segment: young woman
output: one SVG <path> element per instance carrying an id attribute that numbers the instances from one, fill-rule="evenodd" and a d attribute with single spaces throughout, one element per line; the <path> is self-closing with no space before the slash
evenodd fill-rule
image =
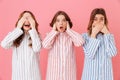
<path id="1" fill-rule="evenodd" d="M 97 8 L 93 10 L 91 14 L 90 19 L 88 26 L 88 32 L 84 34 L 83 35 L 84 41 L 85 39 L 85 44 L 83 46 L 85 55 L 84 66 L 83 70 L 82 79 L 80 80 L 113 80 L 112 63 L 111 58 L 116 55 L 117 52 L 116 49 L 113 35 L 110 32 L 108 28 L 108 22 L 105 11 L 103 8 Z"/>
<path id="2" fill-rule="evenodd" d="M 43 41 L 43 47 L 49 49 L 48 60 L 47 75 L 46 80 L 76 80 L 76 64 L 74 50 L 74 46 L 81 46 L 84 42 L 84 41 L 79 33 L 76 32 L 71 29 L 72 27 L 72 23 L 68 15 L 63 11 L 58 11 L 53 18 L 50 24 L 50 25 L 53 29 L 51 31 L 46 37 Z"/>
<path id="3" fill-rule="evenodd" d="M 21 13 L 18 20 L 16 24 L 16 28 L 5 37 L 1 43 L 1 46 L 4 48 L 11 48 L 13 49 L 12 64 L 12 80 L 41 80 L 41 78 L 39 70 L 39 54 L 41 47 L 41 42 L 38 30 L 38 24 L 35 18 L 35 17 L 32 12 L 28 11 L 25 11 Z"/>

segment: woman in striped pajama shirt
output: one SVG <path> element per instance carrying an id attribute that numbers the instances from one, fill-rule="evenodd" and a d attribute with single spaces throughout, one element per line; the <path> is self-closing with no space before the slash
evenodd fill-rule
<path id="1" fill-rule="evenodd" d="M 80 80 L 113 80 L 112 62 L 111 60 L 114 55 L 115 57 L 116 53 L 117 53 L 115 44 L 113 35 L 109 32 L 108 26 L 108 22 L 105 11 L 103 8 L 97 8 L 93 10 L 91 14 L 90 19 L 88 26 L 88 32 L 84 34 L 83 35 L 84 41 L 85 39 L 85 44 L 83 46 L 85 55 L 84 66 L 83 70 L 82 79 Z"/>
<path id="2" fill-rule="evenodd" d="M 39 70 L 39 54 L 41 47 L 41 41 L 39 35 L 38 28 L 38 24 L 35 18 L 35 17 L 32 12 L 28 11 L 23 11 L 20 15 L 18 20 L 16 24 L 16 28 L 5 37 L 1 43 L 1 46 L 4 48 L 11 48 L 13 49 L 12 62 L 12 80 L 41 80 L 41 78 Z"/>
<path id="3" fill-rule="evenodd" d="M 50 24 L 51 27 L 53 28 L 43 41 L 43 47 L 49 49 L 48 60 L 47 75 L 46 80 L 76 80 L 76 64 L 74 50 L 74 46 L 80 46 L 82 45 L 84 41 L 79 33 L 76 32 L 71 29 L 72 27 L 72 23 L 68 15 L 63 11 L 58 11 L 53 18 Z"/>

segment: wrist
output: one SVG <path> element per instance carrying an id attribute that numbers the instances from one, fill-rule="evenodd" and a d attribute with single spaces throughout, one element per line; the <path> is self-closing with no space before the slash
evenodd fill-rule
<path id="1" fill-rule="evenodd" d="M 96 38 L 96 35 L 94 34 L 89 35 L 92 37 L 90 38 Z"/>
<path id="2" fill-rule="evenodd" d="M 110 32 L 109 31 L 105 31 L 104 34 L 109 34 Z"/>
<path id="3" fill-rule="evenodd" d="M 18 25 L 17 24 L 17 28 L 22 28 L 22 26 Z"/>
<path id="4" fill-rule="evenodd" d="M 54 31 L 58 31 L 56 29 L 52 29 Z"/>

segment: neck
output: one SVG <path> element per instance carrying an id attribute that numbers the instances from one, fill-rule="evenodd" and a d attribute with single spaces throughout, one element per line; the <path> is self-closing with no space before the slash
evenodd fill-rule
<path id="1" fill-rule="evenodd" d="M 28 34 L 28 31 L 25 30 L 25 32 L 24 30 L 25 34 Z"/>

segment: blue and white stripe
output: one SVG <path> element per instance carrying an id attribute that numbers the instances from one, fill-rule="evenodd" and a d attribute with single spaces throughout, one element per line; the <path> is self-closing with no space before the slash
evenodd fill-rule
<path id="1" fill-rule="evenodd" d="M 103 34 L 98 34 L 96 39 L 92 38 L 86 33 L 85 33 L 82 35 L 85 40 L 85 44 L 83 46 L 85 57 L 84 62 L 84 66 L 81 80 L 113 80 L 112 62 L 112 59 L 111 58 L 117 54 L 116 46 L 115 45 L 114 38 L 112 34 L 108 34 L 102 35 Z"/>

